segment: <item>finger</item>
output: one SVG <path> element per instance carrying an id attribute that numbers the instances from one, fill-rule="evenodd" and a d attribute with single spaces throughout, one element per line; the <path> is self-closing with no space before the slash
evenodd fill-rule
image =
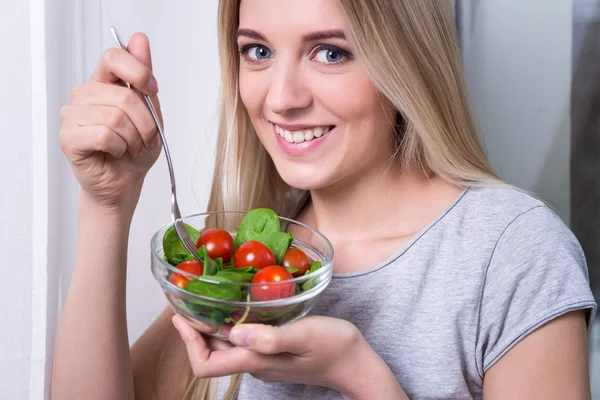
<path id="1" fill-rule="evenodd" d="M 251 373 L 259 371 L 265 364 L 260 355 L 251 351 L 237 347 L 230 347 L 224 346 L 220 349 L 216 351 L 211 351 L 208 343 L 199 332 L 194 329 L 179 315 L 175 315 L 172 319 L 175 328 L 179 331 L 180 335 L 186 346 L 188 356 L 194 375 L 200 378 L 212 378 L 232 375 L 245 372 Z M 211 343 L 220 348 L 223 344 Z"/>
<path id="2" fill-rule="evenodd" d="M 63 151 L 72 161 L 76 162 L 90 155 L 91 153 L 99 151 L 107 153 L 116 158 L 121 158 L 127 149 L 127 144 L 123 138 L 106 126 L 100 125 L 96 126 L 90 126 L 75 128 L 66 128 L 60 131 L 60 144 Z"/>
<path id="3" fill-rule="evenodd" d="M 155 95 L 158 91 L 158 85 L 152 71 L 148 66 L 124 49 L 114 48 L 110 48 L 104 52 L 91 77 L 91 81 L 114 84 L 123 81 L 128 83 L 139 91 L 149 95 Z"/>
<path id="4" fill-rule="evenodd" d="M 127 47 L 128 52 L 134 57 L 141 62 L 148 68 L 152 71 L 153 68 L 152 63 L 152 59 L 149 40 L 145 34 L 141 33 L 136 33 L 131 37 Z"/>
<path id="5" fill-rule="evenodd" d="M 290 353 L 300 355 L 306 352 L 308 348 L 308 341 L 311 337 L 306 331 L 296 324 L 291 324 L 280 327 L 258 324 L 243 324 L 232 328 L 229 337 L 232 344 L 263 354 L 271 355 L 281 353 Z"/>
<path id="6" fill-rule="evenodd" d="M 151 144 L 157 133 L 157 128 L 153 118 L 147 106 L 137 93 L 127 88 L 103 83 L 94 83 L 75 87 L 71 92 L 71 104 L 77 105 L 110 106 L 120 108 L 132 122 L 139 133 L 146 148 L 151 149 Z"/>
<path id="7" fill-rule="evenodd" d="M 234 347 L 230 342 L 213 337 L 212 337 L 204 335 L 204 339 L 207 343 L 211 351 L 220 351 L 229 349 L 233 347 Z"/>
<path id="8" fill-rule="evenodd" d="M 135 33 L 131 38 L 127 46 L 129 53 L 134 57 L 141 62 L 146 66 L 152 71 L 153 69 L 152 59 L 149 40 L 147 36 L 141 33 Z M 150 96 L 159 116 L 162 125 L 162 114 L 159 105 L 158 96 L 151 94 Z M 158 88 L 156 92 L 158 92 Z"/>
<path id="9" fill-rule="evenodd" d="M 60 114 L 62 126 L 71 128 L 83 126 L 91 126 L 102 125 L 106 126 L 115 132 L 125 140 L 127 144 L 127 151 L 130 155 L 135 157 L 140 152 L 144 145 L 142 139 L 135 126 L 124 111 L 119 108 L 110 106 L 94 106 L 72 105 L 71 104 L 62 108 Z"/>

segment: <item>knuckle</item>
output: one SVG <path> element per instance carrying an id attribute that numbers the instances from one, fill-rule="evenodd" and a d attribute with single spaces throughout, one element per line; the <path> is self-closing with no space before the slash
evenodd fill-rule
<path id="1" fill-rule="evenodd" d="M 135 106 L 139 100 L 138 96 L 134 91 L 129 89 L 125 89 L 121 97 L 121 106 L 124 108 L 130 108 Z"/>
<path id="2" fill-rule="evenodd" d="M 106 122 L 107 126 L 113 129 L 120 127 L 124 120 L 125 115 L 124 115 L 123 111 L 122 111 L 118 109 L 114 109 L 109 112 L 106 117 Z"/>
<path id="3" fill-rule="evenodd" d="M 70 105 L 65 105 L 60 109 L 59 116 L 60 120 L 62 124 L 70 118 L 71 114 L 71 110 L 72 106 Z"/>
<path id="4" fill-rule="evenodd" d="M 270 333 L 264 335 L 263 340 L 262 346 L 266 352 L 276 352 L 279 348 L 279 342 L 276 336 L 271 332 L 268 332 Z"/>
<path id="5" fill-rule="evenodd" d="M 99 127 L 98 131 L 96 132 L 95 139 L 94 137 L 96 147 L 100 149 L 105 150 L 109 148 L 112 138 L 113 132 L 107 127 Z"/>
<path id="6" fill-rule="evenodd" d="M 144 139 L 149 139 L 153 137 L 156 134 L 157 130 L 156 126 L 152 118 L 150 118 L 144 120 L 144 125 L 142 128 L 140 133 Z"/>
<path id="7" fill-rule="evenodd" d="M 66 130 L 65 129 L 61 129 L 59 133 L 59 145 L 63 153 L 65 153 L 65 154 L 70 152 L 70 140 L 68 139 L 68 135 Z"/>
<path id="8" fill-rule="evenodd" d="M 73 87 L 70 92 L 70 102 L 73 103 L 77 101 L 81 96 L 84 90 L 84 86 L 85 85 L 81 84 Z"/>
<path id="9" fill-rule="evenodd" d="M 109 65 L 114 63 L 116 58 L 118 57 L 119 49 L 115 48 L 110 48 L 106 50 L 105 50 L 102 55 L 102 62 Z"/>

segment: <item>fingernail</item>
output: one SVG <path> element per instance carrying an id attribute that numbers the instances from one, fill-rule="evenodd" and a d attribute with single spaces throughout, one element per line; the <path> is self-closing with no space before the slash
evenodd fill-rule
<path id="1" fill-rule="evenodd" d="M 152 76 L 148 83 L 147 88 L 148 92 L 152 93 L 154 94 L 158 92 L 158 84 L 156 78 L 153 76 Z"/>
<path id="2" fill-rule="evenodd" d="M 194 333 L 193 328 L 192 328 L 183 321 L 181 317 L 175 316 L 172 318 L 172 322 L 174 326 L 184 340 L 193 340 L 194 338 Z"/>
<path id="3" fill-rule="evenodd" d="M 242 347 L 250 347 L 253 341 L 253 335 L 250 329 L 235 329 L 234 327 L 230 333 L 229 339 L 234 345 Z"/>

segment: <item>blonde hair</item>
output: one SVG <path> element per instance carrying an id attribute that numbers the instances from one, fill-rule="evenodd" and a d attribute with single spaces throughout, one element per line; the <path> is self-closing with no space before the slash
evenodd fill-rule
<path id="1" fill-rule="evenodd" d="M 394 131 L 397 152 L 394 161 L 404 169 L 418 171 L 427 176 L 437 176 L 457 186 L 502 183 L 492 169 L 481 145 L 470 110 L 468 96 L 462 70 L 456 30 L 448 0 L 337 0 L 345 25 L 345 33 L 357 59 L 364 67 L 373 83 L 382 96 L 398 110 L 397 126 Z M 255 133 L 238 91 L 239 56 L 236 37 L 239 21 L 239 0 L 219 0 L 218 33 L 222 79 L 220 110 L 220 125 L 213 182 L 208 205 L 209 211 L 226 210 L 246 210 L 257 207 L 271 207 L 281 215 L 293 217 L 308 197 L 308 193 L 295 190 L 285 183 L 277 173 L 272 161 Z M 215 400 L 216 385 L 215 380 L 193 378 L 190 371 L 184 400 Z M 241 376 L 232 377 L 225 400 L 233 399 L 239 388 Z"/>

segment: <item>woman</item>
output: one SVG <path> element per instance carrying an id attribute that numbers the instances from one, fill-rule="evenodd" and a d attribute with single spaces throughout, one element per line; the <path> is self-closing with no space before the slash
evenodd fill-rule
<path id="1" fill-rule="evenodd" d="M 463 81 L 450 8 L 446 0 L 285 0 L 220 0 L 219 27 L 223 91 L 216 165 L 209 210 L 248 209 L 265 205 L 319 229 L 332 241 L 335 251 L 335 277 L 309 316 L 282 328 L 246 324 L 231 330 L 231 344 L 203 336 L 167 309 L 129 350 L 125 311 L 125 272 L 128 229 L 145 175 L 161 152 L 151 117 L 140 98 L 119 83 L 125 80 L 157 100 L 147 38 L 136 34 L 128 45 L 130 54 L 112 48 L 104 54 L 89 83 L 73 89 L 71 103 L 62 110 L 61 144 L 81 185 L 79 237 L 75 269 L 57 336 L 52 385 L 55 398 L 118 399 L 233 398 L 238 391 L 240 399 L 345 398 L 349 399 L 462 398 L 589 398 L 586 330 L 597 307 L 588 287 L 586 263 L 575 237 L 545 204 L 502 183 L 492 170 L 476 136 Z"/>

